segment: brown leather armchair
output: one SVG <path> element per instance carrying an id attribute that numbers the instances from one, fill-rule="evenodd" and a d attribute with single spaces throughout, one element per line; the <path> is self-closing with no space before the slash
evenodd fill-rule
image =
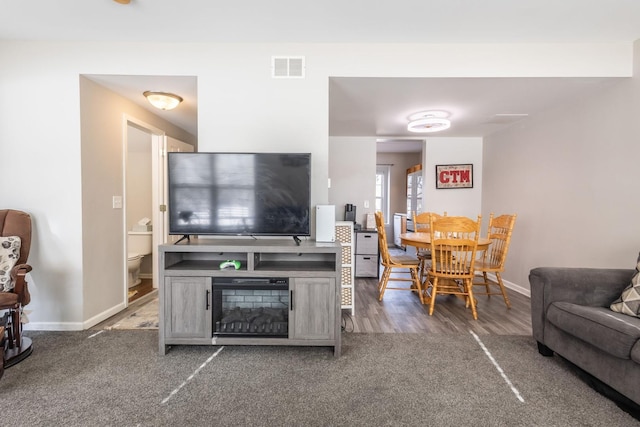
<path id="1" fill-rule="evenodd" d="M 19 236 L 21 240 L 20 254 L 15 266 L 11 270 L 10 275 L 14 285 L 13 290 L 8 292 L 0 292 L 0 311 L 8 310 L 8 324 L 6 328 L 7 337 L 5 346 L 4 367 L 8 367 L 22 360 L 31 354 L 32 348 L 32 343 L 30 339 L 22 336 L 21 311 L 30 301 L 30 296 L 25 277 L 33 268 L 27 263 L 31 242 L 32 227 L 30 215 L 21 211 L 9 209 L 0 211 L 0 236 L 4 237 L 11 236 Z"/>

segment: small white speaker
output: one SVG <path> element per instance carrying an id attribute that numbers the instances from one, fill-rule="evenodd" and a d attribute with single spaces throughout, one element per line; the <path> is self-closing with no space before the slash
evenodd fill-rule
<path id="1" fill-rule="evenodd" d="M 316 205 L 316 242 L 335 242 L 335 205 Z"/>

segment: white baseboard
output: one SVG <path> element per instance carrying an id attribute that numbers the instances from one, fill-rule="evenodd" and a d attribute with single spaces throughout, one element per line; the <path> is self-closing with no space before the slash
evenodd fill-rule
<path id="1" fill-rule="evenodd" d="M 31 322 L 23 324 L 23 329 L 29 331 L 79 331 L 83 330 L 82 323 L 76 322 Z"/>
<path id="2" fill-rule="evenodd" d="M 512 282 L 507 281 L 503 279 L 503 284 L 504 282 L 505 287 L 530 298 L 530 290 L 529 288 L 525 288 Z M 495 274 L 488 274 L 488 275 L 492 280 L 497 281 Z"/>
<path id="3" fill-rule="evenodd" d="M 83 329 L 87 329 L 107 319 L 120 312 L 126 308 L 126 303 L 120 303 L 113 307 L 104 311 L 93 317 L 84 321 L 83 324 Z"/>
<path id="4" fill-rule="evenodd" d="M 121 303 L 83 322 L 30 322 L 23 325 L 24 330 L 39 331 L 77 331 L 86 330 L 120 312 L 126 308 L 124 303 Z"/>

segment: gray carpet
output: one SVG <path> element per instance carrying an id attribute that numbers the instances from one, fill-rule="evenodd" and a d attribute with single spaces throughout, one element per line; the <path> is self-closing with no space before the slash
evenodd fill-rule
<path id="1" fill-rule="evenodd" d="M 69 332 L 27 332 L 34 340 L 34 353 L 25 361 L 6 370 L 0 384 L 1 420 L 5 426 L 162 426 L 168 425 L 214 426 L 403 426 L 628 426 L 640 424 L 610 401 L 591 389 L 573 373 L 559 357 L 545 358 L 538 354 L 533 339 L 526 336 L 479 336 L 524 400 L 520 401 L 471 335 L 381 334 L 344 334 L 342 357 L 335 359 L 329 348 L 257 347 L 225 347 L 213 358 L 219 347 L 173 347 L 166 356 L 158 356 L 157 330 L 105 330 L 90 338 L 95 331 Z"/>

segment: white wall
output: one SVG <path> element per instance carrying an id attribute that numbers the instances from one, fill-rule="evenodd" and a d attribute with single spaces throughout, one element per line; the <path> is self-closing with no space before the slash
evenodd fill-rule
<path id="1" fill-rule="evenodd" d="M 200 151 L 296 151 L 312 153 L 312 205 L 328 203 L 328 82 L 330 76 L 397 77 L 434 77 L 629 76 L 631 72 L 631 46 L 627 42 L 591 45 L 551 44 L 505 45 L 330 44 L 308 45 L 233 44 L 57 43 L 0 41 L 0 58 L 6 59 L 0 68 L 0 139 L 4 174 L 18 178 L 0 183 L 0 198 L 7 207 L 29 211 L 34 219 L 34 237 L 29 261 L 35 267 L 30 277 L 32 297 L 30 318 L 35 328 L 82 329 L 113 308 L 115 298 L 108 290 L 114 280 L 120 280 L 123 260 L 122 214 L 111 209 L 111 198 L 122 191 L 121 119 L 123 112 L 142 110 L 108 96 L 103 107 L 94 104 L 103 100 L 81 97 L 82 74 L 188 75 L 198 77 L 198 142 Z M 306 59 L 306 79 L 270 79 L 271 55 L 304 55 Z"/>
<path id="2" fill-rule="evenodd" d="M 596 267 L 634 268 L 640 247 L 640 198 L 636 197 L 639 179 L 637 161 L 640 157 L 640 43 L 636 42 L 636 64 L 634 77 L 556 108 L 515 124 L 509 129 L 486 138 L 484 145 L 484 172 L 483 211 L 487 217 L 490 212 L 518 214 L 504 275 L 505 279 L 529 291 L 528 273 L 531 269 L 541 266 Z"/>
<path id="3" fill-rule="evenodd" d="M 356 222 L 366 228 L 366 213 L 375 213 L 375 187 L 376 165 L 376 143 L 374 137 L 330 137 L 329 142 L 329 170 L 331 181 L 331 187 L 329 191 L 329 203 L 336 205 L 336 220 L 344 220 L 345 204 L 352 204 L 356 206 Z M 369 208 L 364 207 L 365 200 L 369 202 Z"/>
<path id="4" fill-rule="evenodd" d="M 441 213 L 445 212 L 449 215 L 464 216 L 475 218 L 481 213 L 481 208 L 483 182 L 482 178 L 483 170 L 483 138 L 454 138 L 434 137 L 426 139 L 426 145 L 423 154 L 424 159 L 423 164 L 423 206 L 425 211 Z M 436 189 L 436 176 L 435 171 L 436 165 L 444 165 L 447 164 L 473 164 L 473 188 L 441 189 Z"/>

